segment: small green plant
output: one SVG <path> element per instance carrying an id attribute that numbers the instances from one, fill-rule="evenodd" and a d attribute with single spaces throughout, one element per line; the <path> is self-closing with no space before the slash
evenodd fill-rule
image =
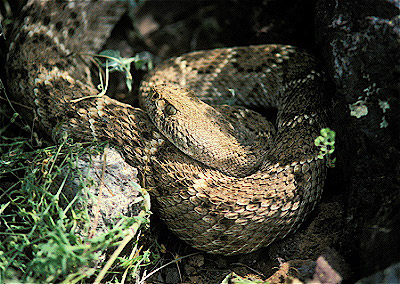
<path id="1" fill-rule="evenodd" d="M 133 79 L 130 68 L 133 61 L 136 70 L 141 70 L 146 69 L 150 70 L 153 68 L 153 64 L 151 58 L 147 52 L 137 54 L 133 57 L 127 58 L 121 57 L 119 50 L 105 50 L 97 54 L 82 54 L 85 55 L 92 56 L 99 67 L 99 74 L 100 84 L 97 86 L 100 91 L 99 95 L 79 98 L 71 101 L 72 102 L 77 102 L 87 98 L 94 97 L 100 97 L 104 95 L 107 91 L 109 82 L 109 73 L 117 71 L 125 73 L 125 80 L 128 90 L 131 91 L 132 89 Z M 103 79 L 101 68 L 105 68 L 105 74 Z M 98 58 L 102 58 L 106 60 L 102 63 Z"/>
<path id="2" fill-rule="evenodd" d="M 336 160 L 336 158 L 330 158 L 333 153 L 335 149 L 335 139 L 336 135 L 335 131 L 334 131 L 329 128 L 324 128 L 320 130 L 320 136 L 319 136 L 314 140 L 314 144 L 318 147 L 319 147 L 320 152 L 319 150 L 318 158 L 321 159 L 327 158 L 327 163 L 329 167 L 334 167 L 334 164 Z"/>
<path id="3" fill-rule="evenodd" d="M 94 56 L 99 57 L 106 58 L 106 62 L 101 65 L 106 69 L 106 71 L 112 72 L 117 71 L 125 73 L 126 80 L 126 84 L 130 92 L 132 88 L 133 79 L 132 75 L 130 71 L 130 66 L 133 61 L 136 70 L 140 70 L 145 69 L 147 64 L 147 69 L 151 70 L 153 67 L 152 61 L 149 57 L 142 54 L 137 54 L 133 57 L 129 58 L 125 58 L 121 57 L 119 50 L 105 50 Z"/>

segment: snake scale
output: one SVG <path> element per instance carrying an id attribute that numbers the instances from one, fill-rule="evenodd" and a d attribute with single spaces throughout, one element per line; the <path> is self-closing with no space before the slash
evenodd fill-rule
<path id="1" fill-rule="evenodd" d="M 326 174 L 325 161 L 316 158 L 318 150 L 313 143 L 321 128 L 326 127 L 326 115 L 322 105 L 324 81 L 313 58 L 305 52 L 288 45 L 267 45 L 227 48 L 193 52 L 164 61 L 151 72 L 141 85 L 142 108 L 136 108 L 106 96 L 70 101 L 74 99 L 99 94 L 92 82 L 88 66 L 88 58 L 80 54 L 98 52 L 125 9 L 123 1 L 51 1 L 29 0 L 22 10 L 20 20 L 14 26 L 7 61 L 7 73 L 10 92 L 13 98 L 26 106 L 20 111 L 38 129 L 55 139 L 64 132 L 76 141 L 109 141 L 116 146 L 130 164 L 138 168 L 145 179 L 161 217 L 175 234 L 194 247 L 211 253 L 228 255 L 251 252 L 296 230 L 320 198 Z M 228 89 L 234 89 L 236 103 L 248 107 L 272 107 L 277 109 L 276 129 L 262 117 L 242 107 L 217 106 L 212 107 L 198 100 L 194 94 L 207 103 L 222 104 L 230 93 Z M 242 122 L 234 122 L 240 117 Z"/>

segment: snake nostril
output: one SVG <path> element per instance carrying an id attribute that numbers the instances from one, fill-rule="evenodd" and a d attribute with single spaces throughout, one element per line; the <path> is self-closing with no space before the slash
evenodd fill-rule
<path id="1" fill-rule="evenodd" d="M 159 93 L 157 91 L 153 90 L 152 93 L 152 99 L 154 100 L 158 100 L 160 97 Z"/>

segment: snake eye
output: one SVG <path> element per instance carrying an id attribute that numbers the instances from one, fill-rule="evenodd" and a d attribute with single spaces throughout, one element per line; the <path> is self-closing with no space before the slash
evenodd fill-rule
<path id="1" fill-rule="evenodd" d="M 165 108 L 165 113 L 168 115 L 175 115 L 177 113 L 177 109 L 171 104 L 167 104 Z"/>

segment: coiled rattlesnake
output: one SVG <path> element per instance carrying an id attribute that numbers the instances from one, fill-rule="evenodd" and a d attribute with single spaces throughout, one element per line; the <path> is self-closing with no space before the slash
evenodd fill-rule
<path id="1" fill-rule="evenodd" d="M 294 231 L 314 206 L 322 191 L 326 171 L 323 160 L 316 159 L 317 150 L 313 143 L 321 128 L 325 126 L 325 114 L 321 107 L 323 80 L 312 57 L 290 46 L 270 45 L 229 48 L 195 52 L 168 60 L 154 69 L 142 85 L 142 100 L 147 112 L 104 96 L 71 103 L 72 99 L 98 94 L 98 90 L 92 84 L 86 61 L 76 54 L 96 52 L 103 44 L 113 26 L 124 11 L 122 1 L 48 1 L 30 0 L 23 9 L 21 19 L 15 30 L 9 49 L 7 71 L 11 94 L 17 99 L 33 109 L 24 113 L 49 135 L 65 131 L 76 141 L 99 139 L 110 141 L 118 147 L 129 163 L 139 168 L 146 178 L 147 186 L 156 187 L 153 192 L 160 214 L 171 230 L 194 247 L 212 253 L 233 254 L 250 252 Z M 255 106 L 274 107 L 278 109 L 276 133 L 263 118 L 243 108 L 232 108 L 225 106 L 214 108 L 202 104 L 185 89 L 176 86 L 190 88 L 205 102 L 222 103 L 231 88 L 235 91 L 237 103 L 250 107 Z M 245 117 L 243 124 L 234 122 L 236 116 Z M 264 125 L 262 130 L 257 130 L 254 125 Z M 232 168 L 235 163 L 240 166 L 238 170 Z M 184 118 L 175 118 L 184 113 Z M 261 131 L 266 137 L 258 135 Z"/>

